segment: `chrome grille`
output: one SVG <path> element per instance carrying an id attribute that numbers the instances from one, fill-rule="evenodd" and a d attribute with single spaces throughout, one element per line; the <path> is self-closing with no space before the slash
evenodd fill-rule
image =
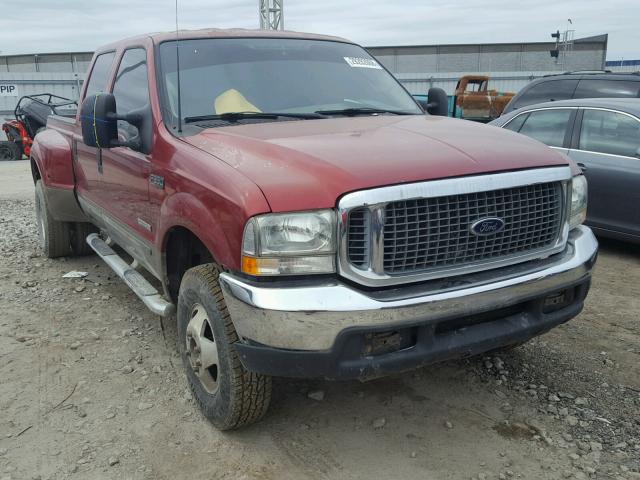
<path id="1" fill-rule="evenodd" d="M 368 264 L 369 252 L 369 233 L 368 210 L 364 209 L 357 209 L 350 213 L 347 236 L 348 250 L 348 254 L 350 261 L 354 266 L 362 268 Z"/>
<path id="2" fill-rule="evenodd" d="M 410 273 L 433 268 L 463 265 L 545 248 L 555 243 L 559 235 L 562 216 L 562 189 L 559 182 L 434 198 L 428 198 L 391 202 L 385 206 L 383 268 L 388 275 Z M 472 232 L 470 227 L 473 222 L 486 217 L 498 217 L 504 220 L 505 226 L 501 232 L 486 236 L 478 236 Z"/>
<path id="3" fill-rule="evenodd" d="M 353 193 L 341 201 L 340 208 L 345 213 L 341 249 L 341 272 L 350 278 L 369 285 L 389 285 L 422 279 L 438 278 L 495 267 L 508 265 L 552 254 L 563 249 L 567 238 L 566 200 L 570 169 L 566 167 L 507 173 L 487 176 L 492 180 L 485 182 L 482 176 L 389 187 Z M 504 228 L 496 233 L 478 236 L 470 228 L 477 221 L 496 217 L 504 221 Z M 493 184 L 495 189 L 484 190 L 485 183 Z M 545 177 L 547 181 L 530 182 Z"/>

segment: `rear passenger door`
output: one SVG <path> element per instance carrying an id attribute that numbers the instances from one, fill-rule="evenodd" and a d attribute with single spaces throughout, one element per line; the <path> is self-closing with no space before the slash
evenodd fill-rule
<path id="1" fill-rule="evenodd" d="M 584 167 L 589 189 L 588 223 L 596 227 L 640 236 L 640 119 L 626 113 L 603 109 L 594 109 L 584 108 L 578 121 L 579 134 L 575 135 L 569 156 Z"/>
<path id="2" fill-rule="evenodd" d="M 568 153 L 568 148 L 571 136 L 575 115 L 578 109 L 562 108 L 547 108 L 534 110 L 518 115 L 505 125 L 504 128 L 517 132 L 535 139 L 547 145 L 564 153 Z"/>

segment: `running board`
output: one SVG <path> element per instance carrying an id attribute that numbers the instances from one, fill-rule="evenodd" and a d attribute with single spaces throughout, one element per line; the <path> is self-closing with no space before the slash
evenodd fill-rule
<path id="1" fill-rule="evenodd" d="M 154 286 L 145 279 L 133 266 L 128 264 L 103 240 L 96 233 L 92 233 L 87 237 L 86 242 L 102 259 L 126 284 L 144 303 L 152 312 L 163 317 L 167 317 L 174 313 L 174 305 L 166 301 Z"/>

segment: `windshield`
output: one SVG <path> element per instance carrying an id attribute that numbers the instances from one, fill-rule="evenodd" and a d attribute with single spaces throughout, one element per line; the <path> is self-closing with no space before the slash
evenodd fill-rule
<path id="1" fill-rule="evenodd" d="M 417 114 L 422 113 L 412 98 L 387 71 L 361 47 L 350 44 L 328 41 L 264 38 L 183 39 L 179 41 L 180 67 L 181 119 L 235 112 L 247 112 L 312 113 L 316 111 L 367 108 Z M 178 111 L 177 104 L 178 82 L 176 70 L 176 42 L 163 42 L 160 47 L 160 66 L 165 95 L 164 115 L 166 122 L 175 126 Z"/>

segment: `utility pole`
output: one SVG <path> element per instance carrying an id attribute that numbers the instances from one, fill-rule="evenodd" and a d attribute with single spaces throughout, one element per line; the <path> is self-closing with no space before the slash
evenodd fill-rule
<path id="1" fill-rule="evenodd" d="M 259 0 L 259 7 L 260 29 L 267 30 L 284 30 L 284 23 L 283 0 Z"/>

